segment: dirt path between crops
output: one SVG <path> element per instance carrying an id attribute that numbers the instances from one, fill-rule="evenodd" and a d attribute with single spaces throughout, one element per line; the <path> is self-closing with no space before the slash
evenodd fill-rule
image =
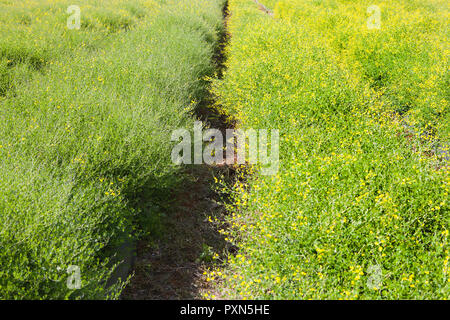
<path id="1" fill-rule="evenodd" d="M 187 177 L 184 187 L 179 191 L 174 191 L 173 195 L 176 205 L 168 212 L 164 222 L 165 235 L 158 241 L 142 240 L 137 243 L 137 256 L 133 270 L 134 276 L 122 294 L 121 299 L 145 300 L 149 299 L 153 300 L 162 299 L 166 300 L 181 299 L 201 299 L 201 293 L 209 290 L 210 284 L 204 279 L 203 272 L 209 267 L 216 266 L 226 260 L 226 254 L 235 253 L 236 248 L 230 246 L 218 231 L 218 226 L 208 221 L 208 216 L 213 216 L 219 219 L 227 214 L 221 202 L 222 198 L 214 189 L 214 176 L 224 175 L 228 179 L 233 180 L 234 169 L 228 165 L 210 166 L 206 165 L 194 165 L 184 169 L 184 173 Z M 204 101 L 196 112 L 196 116 L 211 127 L 223 130 L 228 127 L 232 129 L 232 124 L 227 123 L 226 118 L 220 115 L 210 107 L 214 101 Z M 224 65 L 224 48 L 228 42 L 228 35 L 224 33 L 214 58 L 217 68 L 218 76 L 222 77 Z M 227 4 L 223 9 L 225 28 L 228 15 Z M 218 258 L 213 259 L 216 253 Z"/>
<path id="2" fill-rule="evenodd" d="M 134 269 L 134 276 L 122 295 L 122 299 L 145 300 L 201 299 L 200 292 L 209 290 L 209 284 L 204 280 L 203 273 L 206 268 L 212 266 L 213 254 L 217 253 L 223 261 L 226 254 L 231 249 L 213 224 L 208 221 L 208 216 L 220 216 L 225 214 L 225 210 L 221 204 L 217 202 L 218 196 L 212 188 L 214 182 L 213 177 L 217 172 L 217 168 L 198 166 L 198 168 L 187 169 L 186 173 L 190 179 L 183 190 L 175 195 L 178 204 L 168 213 L 165 223 L 165 236 L 154 243 L 144 240 L 138 242 L 136 263 Z"/>

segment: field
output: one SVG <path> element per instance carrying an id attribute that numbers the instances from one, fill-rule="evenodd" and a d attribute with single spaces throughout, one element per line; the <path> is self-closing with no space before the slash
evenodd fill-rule
<path id="1" fill-rule="evenodd" d="M 448 252 L 449 217 L 448 196 L 450 180 L 448 166 L 448 147 L 449 138 L 448 7 L 446 1 L 377 1 L 381 14 L 381 27 L 372 29 L 367 27 L 369 1 L 309 0 L 262 1 L 265 6 L 273 10 L 273 16 L 265 14 L 252 1 L 231 0 L 229 9 L 232 13 L 228 25 L 232 40 L 228 52 L 228 69 L 223 80 L 215 81 L 213 89 L 224 112 L 237 116 L 241 128 L 268 128 L 280 130 L 280 170 L 275 176 L 262 176 L 258 165 L 254 169 L 255 173 L 226 188 L 234 196 L 228 221 L 232 228 L 223 232 L 240 250 L 236 256 L 229 256 L 228 267 L 214 269 L 207 273 L 207 280 L 217 283 L 218 288 L 205 292 L 205 297 L 223 296 L 241 299 L 444 299 L 449 297 Z"/>
<path id="2" fill-rule="evenodd" d="M 105 285 L 114 267 L 113 256 L 118 246 L 143 232 L 137 226 L 143 223 L 150 227 L 150 231 L 158 232 L 160 203 L 165 204 L 167 189 L 175 187 L 180 180 L 179 169 L 170 160 L 171 149 L 170 134 L 175 128 L 191 126 L 193 122 L 191 111 L 206 92 L 204 76 L 212 74 L 214 66 L 211 60 L 222 25 L 221 1 L 98 1 L 76 1 L 81 10 L 81 25 L 79 30 L 68 29 L 66 22 L 70 15 L 66 11 L 72 1 L 0 1 L 0 159 L 0 299 L 83 299 L 105 297 L 116 298 L 126 279 L 109 286 Z M 80 269 L 82 289 L 65 285 L 69 275 L 76 276 L 71 265 Z"/>
<path id="3" fill-rule="evenodd" d="M 173 299 L 448 299 L 450 295 L 449 258 L 450 121 L 448 1 L 442 0 L 261 0 L 76 0 L 0 0 L 0 275 L 0 299 L 142 299 L 166 297 Z M 220 162 L 180 165 L 173 160 L 173 132 L 192 129 L 199 118 L 212 129 L 279 130 L 279 168 L 267 175 L 263 163 L 244 164 Z M 129 250 L 137 252 L 137 263 L 127 262 Z M 260 140 L 258 146 L 276 150 L 274 143 Z M 202 136 L 200 146 L 216 140 Z M 207 155 L 216 156 L 216 148 Z"/>

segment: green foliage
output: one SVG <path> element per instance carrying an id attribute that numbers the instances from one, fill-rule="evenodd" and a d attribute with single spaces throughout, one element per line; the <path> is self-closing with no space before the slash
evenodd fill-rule
<path id="1" fill-rule="evenodd" d="M 221 23 L 221 1 L 174 1 L 78 1 L 81 8 L 81 30 L 68 30 L 66 25 L 68 1 L 28 1 L 0 2 L 0 122 L 0 176 L 0 297 L 4 299 L 66 299 L 115 298 L 120 292 L 123 282 L 107 289 L 105 283 L 114 268 L 112 261 L 115 250 L 134 230 L 136 221 L 147 221 L 158 225 L 158 201 L 168 201 L 160 196 L 175 187 L 180 177 L 178 168 L 172 164 L 170 135 L 174 129 L 192 126 L 192 101 L 201 99 L 205 91 L 204 76 L 212 74 L 213 66 L 211 60 L 215 47 L 217 27 Z M 66 286 L 68 265 L 80 266 L 82 289 L 70 289 Z M 141 206 L 142 201 L 152 205 Z M 192 8 L 183 11 L 182 6 Z"/>
<path id="2" fill-rule="evenodd" d="M 448 249 L 449 219 L 448 195 L 450 186 L 449 167 L 439 154 L 433 153 L 432 143 L 436 139 L 447 140 L 448 98 L 446 94 L 447 59 L 441 46 L 427 45 L 423 39 L 448 39 L 442 28 L 432 27 L 442 24 L 441 1 L 382 1 L 381 6 L 395 5 L 400 12 L 386 11 L 381 30 L 366 30 L 366 1 L 282 1 L 266 3 L 276 9 L 274 18 L 264 14 L 251 1 L 231 0 L 230 4 L 231 16 L 228 26 L 231 33 L 228 68 L 224 81 L 216 81 L 214 89 L 225 112 L 236 115 L 243 129 L 280 129 L 280 170 L 275 176 L 261 176 L 258 169 L 250 179 L 241 179 L 227 191 L 233 194 L 229 223 L 232 227 L 227 236 L 240 250 L 239 255 L 229 257 L 229 267 L 211 272 L 210 278 L 220 279 L 219 286 L 233 298 L 286 299 L 444 299 L 449 297 Z M 428 114 L 418 118 L 414 125 L 420 128 L 430 120 L 439 133 L 432 139 L 426 139 L 420 134 L 413 134 L 398 113 L 398 106 L 410 104 L 409 120 L 416 114 Z M 423 85 L 421 76 L 433 74 L 428 85 Z M 430 112 L 427 108 L 425 97 L 436 104 Z M 389 16 L 395 16 L 396 24 L 390 22 Z M 419 68 L 412 73 L 405 72 L 415 67 Z"/>

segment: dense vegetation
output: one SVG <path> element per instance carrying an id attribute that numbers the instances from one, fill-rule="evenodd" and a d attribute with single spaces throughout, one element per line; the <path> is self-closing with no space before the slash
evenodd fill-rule
<path id="1" fill-rule="evenodd" d="M 215 81 L 214 90 L 225 112 L 236 116 L 241 128 L 280 129 L 280 170 L 276 176 L 262 176 L 256 166 L 254 176 L 239 181 L 229 190 L 234 196 L 229 221 L 232 229 L 223 231 L 240 249 L 238 255 L 229 257 L 229 267 L 209 271 L 207 280 L 217 282 L 219 289 L 204 296 L 212 298 L 218 294 L 234 298 L 295 299 L 317 298 L 350 299 L 387 298 L 428 299 L 449 297 L 448 249 L 449 211 L 448 196 L 450 180 L 445 148 L 449 141 L 448 6 L 445 0 L 375 1 L 381 10 L 381 29 L 367 29 L 368 8 L 374 1 L 316 0 L 261 1 L 274 11 L 273 18 L 259 10 L 253 1 L 230 0 L 231 17 L 228 24 L 231 40 L 228 56 L 228 70 L 223 81 Z"/>
<path id="2" fill-rule="evenodd" d="M 114 268 L 111 258 L 117 246 L 133 232 L 133 225 L 140 217 L 153 224 L 157 224 L 158 208 L 153 200 L 177 182 L 179 169 L 171 163 L 171 132 L 178 127 L 191 127 L 193 120 L 190 112 L 205 93 L 205 77 L 213 72 L 214 66 L 211 60 L 217 45 L 218 34 L 222 28 L 222 1 L 162 1 L 142 0 L 76 1 L 81 9 L 81 29 L 69 30 L 66 25 L 68 7 L 73 2 L 62 0 L 6 1 L 0 1 L 0 176 L 0 298 L 28 299 L 116 297 L 122 288 L 123 281 L 106 290 L 105 283 Z M 66 286 L 67 269 L 71 264 L 80 267 L 82 288 L 74 291 Z M 138 206 L 143 197 L 147 206 Z"/>
<path id="3" fill-rule="evenodd" d="M 354 0 L 260 0 L 275 13 L 267 16 L 252 0 L 230 0 L 227 24 L 231 37 L 224 78 L 212 80 L 211 91 L 217 100 L 217 108 L 232 119 L 240 129 L 280 129 L 280 167 L 276 175 L 262 175 L 260 165 L 239 167 L 234 185 L 227 180 L 218 183 L 230 200 L 227 217 L 212 217 L 237 253 L 228 255 L 228 263 L 209 271 L 204 278 L 214 284 L 205 298 L 286 299 L 449 299 L 449 156 L 450 130 L 447 0 Z M 161 208 L 170 207 L 170 191 L 180 186 L 183 174 L 171 160 L 173 130 L 193 127 L 193 110 L 211 97 L 207 87 L 217 68 L 213 59 L 221 47 L 223 0 L 77 0 L 82 13 L 80 30 L 67 28 L 68 6 L 75 4 L 66 0 L 0 0 L 0 299 L 71 299 L 118 298 L 127 280 L 112 277 L 120 257 L 115 256 L 120 246 L 144 234 L 160 232 Z M 80 267 L 81 290 L 67 285 L 72 266 Z M 367 20 L 373 18 L 373 3 L 381 9 L 379 28 L 368 28 Z"/>

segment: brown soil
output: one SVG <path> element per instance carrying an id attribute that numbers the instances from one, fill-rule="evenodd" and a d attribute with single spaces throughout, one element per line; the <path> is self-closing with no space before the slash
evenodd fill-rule
<path id="1" fill-rule="evenodd" d="M 226 213 L 223 207 L 218 201 L 219 195 L 211 188 L 214 182 L 213 176 L 221 173 L 225 170 L 201 165 L 187 169 L 186 173 L 190 179 L 183 190 L 174 195 L 178 204 L 168 216 L 165 225 L 166 235 L 155 243 L 143 240 L 138 243 L 136 264 L 134 268 L 134 276 L 122 295 L 122 299 L 198 299 L 201 291 L 208 289 L 208 285 L 203 278 L 203 272 L 207 267 L 212 266 L 214 262 L 210 261 L 213 253 L 218 253 L 221 258 L 214 263 L 220 263 L 231 249 L 221 235 L 217 231 L 216 226 L 208 221 L 208 216 L 219 217 Z"/>

